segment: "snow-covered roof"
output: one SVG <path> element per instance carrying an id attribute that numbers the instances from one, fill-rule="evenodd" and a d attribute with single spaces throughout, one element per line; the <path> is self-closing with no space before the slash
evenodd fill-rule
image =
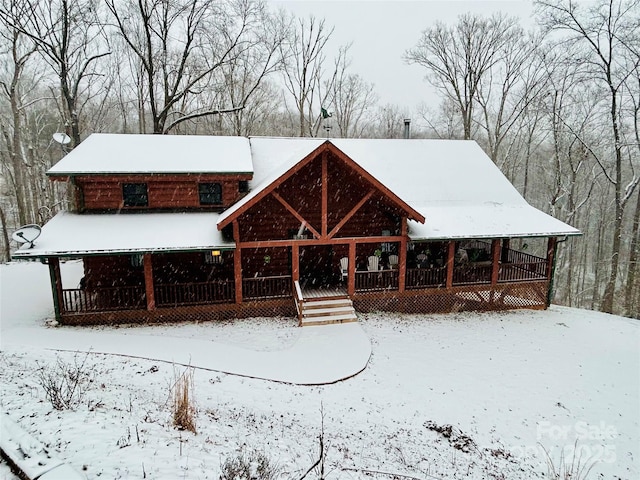
<path id="1" fill-rule="evenodd" d="M 150 213 L 102 214 L 78 214 L 62 211 L 42 227 L 41 235 L 35 240 L 33 248 L 22 247 L 13 254 L 14 258 L 108 254 L 219 249 L 234 249 L 236 244 L 224 240 L 221 233 L 216 228 L 219 213 Z"/>
<path id="2" fill-rule="evenodd" d="M 329 139 L 333 144 L 411 208 L 425 217 L 425 224 L 409 221 L 409 236 L 415 240 L 430 240 L 453 238 L 521 237 L 575 235 L 580 231 L 530 206 L 475 141 L 420 139 Z M 249 194 L 214 219 L 219 224 L 235 213 L 327 140 L 315 138 L 302 138 L 130 135 L 93 134 L 49 171 L 52 175 L 122 173 L 252 173 Z M 127 218 L 127 215 L 105 215 L 95 219 L 96 230 L 102 222 L 120 221 L 111 218 Z M 217 237 L 211 236 L 198 242 L 205 247 L 220 246 Z M 159 248 L 188 248 L 190 235 L 186 235 L 184 240 L 174 239 L 179 246 L 168 246 Z M 166 234 L 153 220 L 149 220 L 148 230 L 161 232 L 157 241 Z M 134 217 L 154 219 L 163 214 L 145 214 Z M 123 236 L 122 248 L 133 242 Z M 181 235 L 180 230 L 172 229 L 176 236 Z M 77 219 L 78 225 L 86 221 Z"/>
<path id="3" fill-rule="evenodd" d="M 154 173 L 166 174 L 177 173 L 217 173 L 224 174 L 253 172 L 249 140 L 244 137 L 233 137 L 182 135 L 97 134 L 92 134 L 51 168 L 47 173 L 56 176 L 91 174 L 121 174 Z"/>
<path id="4" fill-rule="evenodd" d="M 250 190 L 248 194 L 221 214 L 219 222 L 223 221 L 253 199 L 263 190 L 293 167 L 314 150 L 327 140 L 312 138 L 287 139 L 283 138 L 251 137 L 251 152 L 254 168 L 254 174 L 252 179 L 249 183 Z"/>
<path id="5" fill-rule="evenodd" d="M 454 238 L 520 237 L 535 236 L 570 235 L 580 234 L 578 230 L 530 206 L 475 141 L 420 139 L 330 139 L 333 144 L 426 219 L 424 225 L 410 220 L 409 236 L 415 240 Z M 220 223 L 234 213 L 326 140 L 314 138 L 282 138 L 252 137 L 250 141 L 254 168 L 254 175 L 250 194 L 224 212 L 220 218 Z"/>

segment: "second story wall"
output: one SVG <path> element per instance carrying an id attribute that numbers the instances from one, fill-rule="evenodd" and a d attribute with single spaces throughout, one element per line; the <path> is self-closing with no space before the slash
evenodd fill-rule
<path id="1" fill-rule="evenodd" d="M 120 175 L 80 176 L 73 178 L 78 192 L 78 206 L 80 211 L 107 210 L 158 210 L 187 209 L 220 210 L 227 208 L 248 192 L 248 182 L 252 176 L 248 174 L 222 175 L 185 175 Z"/>

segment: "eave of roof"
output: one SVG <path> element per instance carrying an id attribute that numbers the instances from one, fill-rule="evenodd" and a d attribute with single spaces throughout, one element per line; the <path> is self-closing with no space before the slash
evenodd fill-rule
<path id="1" fill-rule="evenodd" d="M 42 228 L 41 236 L 34 242 L 34 248 L 23 247 L 12 254 L 14 259 L 54 257 L 67 257 L 97 255 L 187 251 L 224 250 L 235 249 L 235 244 L 225 240 L 216 228 L 219 213 L 154 213 L 126 214 L 78 214 L 67 212 L 60 212 Z"/>

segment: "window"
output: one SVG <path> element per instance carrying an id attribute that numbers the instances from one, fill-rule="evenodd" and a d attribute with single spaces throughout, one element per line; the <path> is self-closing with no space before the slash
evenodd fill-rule
<path id="1" fill-rule="evenodd" d="M 124 183 L 123 186 L 123 191 L 124 207 L 133 207 L 148 206 L 148 200 L 147 183 Z"/>
<path id="2" fill-rule="evenodd" d="M 220 183 L 199 183 L 199 199 L 201 205 L 218 205 L 222 204 L 222 189 Z"/>
<path id="3" fill-rule="evenodd" d="M 238 189 L 239 193 L 247 193 L 249 190 L 249 182 L 246 180 L 240 180 L 238 184 Z"/>

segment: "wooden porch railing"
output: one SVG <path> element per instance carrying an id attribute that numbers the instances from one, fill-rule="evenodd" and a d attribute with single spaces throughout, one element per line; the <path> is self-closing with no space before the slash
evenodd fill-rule
<path id="1" fill-rule="evenodd" d="M 243 298 L 250 299 L 279 298 L 292 296 L 291 287 L 292 277 L 288 275 L 286 276 L 277 276 L 246 278 L 242 280 Z"/>
<path id="2" fill-rule="evenodd" d="M 421 268 L 411 269 L 407 269 L 406 276 L 406 280 L 405 284 L 407 289 L 414 289 L 419 288 L 444 286 L 446 283 L 446 267 L 436 267 L 434 268 L 429 268 L 425 269 Z"/>
<path id="3" fill-rule="evenodd" d="M 295 302 L 299 323 L 303 322 L 302 321 L 302 317 L 303 305 L 304 299 L 301 287 L 298 280 L 293 282 L 293 291 Z"/>
<path id="4" fill-rule="evenodd" d="M 70 313 L 144 309 L 146 308 L 146 298 L 144 286 L 123 286 L 119 287 L 101 287 L 90 291 L 82 289 L 62 289 L 62 300 L 63 312 Z"/>
<path id="5" fill-rule="evenodd" d="M 513 250 L 508 250 L 508 262 L 503 263 L 502 262 L 498 282 L 513 282 L 535 280 L 543 280 L 547 278 L 548 274 L 548 263 L 546 259 L 529 254 Z"/>
<path id="6" fill-rule="evenodd" d="M 233 302 L 235 294 L 235 285 L 233 280 L 219 280 L 212 282 L 191 283 L 169 284 L 160 284 L 155 286 L 154 290 L 156 306 L 160 307 L 217 303 Z"/>
<path id="7" fill-rule="evenodd" d="M 463 265 L 455 266 L 453 274 L 453 284 L 455 285 L 478 284 L 491 283 L 491 279 L 492 267 L 491 262 L 479 262 L 475 263 L 470 263 Z"/>
<path id="8" fill-rule="evenodd" d="M 368 271 L 355 271 L 355 291 L 369 291 L 384 290 L 388 289 L 393 290 L 398 290 L 398 270 L 392 270 Z"/>

